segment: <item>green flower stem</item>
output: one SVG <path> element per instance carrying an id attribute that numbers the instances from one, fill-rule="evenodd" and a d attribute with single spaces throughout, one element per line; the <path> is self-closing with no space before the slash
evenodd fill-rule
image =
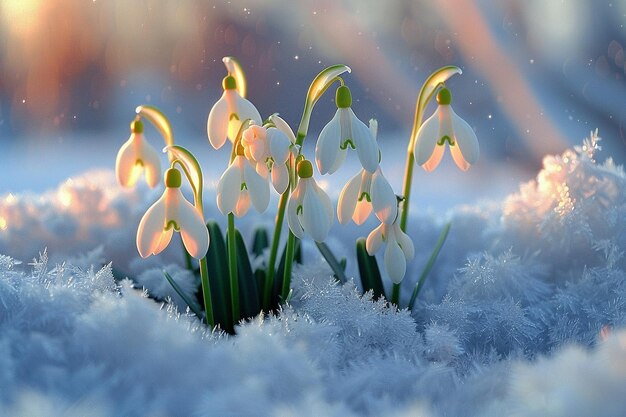
<path id="1" fill-rule="evenodd" d="M 282 291 L 281 295 L 283 302 L 286 302 L 288 296 L 290 291 L 291 277 L 292 267 L 295 249 L 295 236 L 290 230 L 289 233 L 287 244 L 285 265 L 284 272 Z"/>
<path id="2" fill-rule="evenodd" d="M 239 289 L 237 265 L 236 242 L 234 219 L 234 215 L 232 212 L 228 214 L 228 255 L 229 269 L 231 293 L 231 298 L 233 322 L 235 324 L 238 322 L 240 317 L 239 312 Z"/>
<path id="3" fill-rule="evenodd" d="M 186 270 L 193 271 L 192 258 L 191 256 L 186 250 L 183 245 L 183 252 Z"/>
<path id="4" fill-rule="evenodd" d="M 418 98 L 416 106 L 414 122 L 411 133 L 408 146 L 403 187 L 403 194 L 402 209 L 400 221 L 400 227 L 402 231 L 406 232 L 406 226 L 408 217 L 413 171 L 415 163 L 414 150 L 414 140 L 418 130 L 422 123 L 424 108 L 420 104 L 421 92 Z M 426 102 L 427 103 L 429 101 L 430 97 Z"/>
<path id="5" fill-rule="evenodd" d="M 394 282 L 392 290 L 392 294 L 391 303 L 397 307 L 399 308 L 400 287 L 400 284 L 395 284 Z"/>
<path id="6" fill-rule="evenodd" d="M 267 277 L 264 284 L 263 303 L 263 310 L 269 311 L 270 299 L 274 282 L 275 270 L 275 265 L 277 257 L 282 226 L 284 219 L 285 211 L 290 191 L 288 187 L 287 189 L 281 196 L 276 217 L 275 227 L 267 270 Z"/>
<path id="7" fill-rule="evenodd" d="M 208 274 L 207 261 L 205 256 L 199 261 L 201 280 L 204 301 L 205 315 L 205 319 L 207 324 L 211 329 L 214 328 L 215 324 L 212 305 L 211 291 L 209 283 L 209 278 Z"/>

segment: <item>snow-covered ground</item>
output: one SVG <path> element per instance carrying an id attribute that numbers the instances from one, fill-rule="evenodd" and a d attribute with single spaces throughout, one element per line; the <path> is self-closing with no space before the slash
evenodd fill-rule
<path id="1" fill-rule="evenodd" d="M 0 266 L 0 416 L 352 416 L 622 416 L 626 414 L 626 329 L 626 259 L 622 256 L 626 247 L 626 174 L 602 154 L 593 138 L 559 156 L 547 156 L 537 177 L 503 199 L 456 207 L 446 215 L 414 206 L 408 229 L 417 251 L 403 284 L 401 305 L 405 304 L 445 220 L 452 220 L 451 232 L 413 312 L 396 310 L 359 292 L 357 279 L 342 286 L 335 284 L 330 271 L 310 243 L 305 242 L 304 264 L 295 268 L 293 301 L 276 316 L 257 318 L 239 326 L 235 337 L 208 333 L 198 320 L 177 310 L 182 303 L 160 275 L 165 266 L 185 290 L 194 289 L 193 276 L 182 267 L 181 247 L 173 244 L 163 255 L 142 260 L 135 250 L 135 232 L 140 216 L 161 192 L 141 187 L 130 192 L 119 189 L 110 170 L 84 173 L 48 192 L 6 194 L 0 197 Z M 348 275 L 355 276 L 353 241 L 370 230 L 335 225 L 328 243 L 338 256 L 348 256 Z M 271 225 L 272 213 L 260 216 L 249 215 L 237 224 L 247 238 L 258 223 Z M 213 204 L 207 204 L 207 218 L 219 218 Z M 172 296 L 173 304 L 156 302 L 145 293 L 163 299 Z M 214 185 L 208 183 L 207 201 L 214 199 Z"/>

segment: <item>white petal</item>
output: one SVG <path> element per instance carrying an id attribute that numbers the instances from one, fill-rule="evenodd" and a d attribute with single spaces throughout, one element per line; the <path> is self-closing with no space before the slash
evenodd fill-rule
<path id="1" fill-rule="evenodd" d="M 378 166 L 379 156 L 379 149 L 375 139 L 371 132 L 365 124 L 357 118 L 351 109 L 348 109 L 351 115 L 351 121 L 352 137 L 360 162 L 364 169 L 371 173 L 375 172 Z"/>
<path id="2" fill-rule="evenodd" d="M 439 130 L 439 123 L 438 112 L 435 112 L 432 116 L 427 119 L 418 130 L 414 143 L 414 152 L 415 160 L 418 165 L 423 166 L 431 157 L 436 150 Z"/>
<path id="3" fill-rule="evenodd" d="M 394 223 L 394 231 L 396 239 L 402 250 L 407 260 L 413 259 L 415 252 L 414 246 L 412 241 L 410 237 L 405 233 L 401 229 L 398 223 Z"/>
<path id="4" fill-rule="evenodd" d="M 442 145 L 437 145 L 434 150 L 431 156 L 422 166 L 427 172 L 433 171 L 439 164 L 443 156 L 445 150 L 446 144 Z"/>
<path id="5" fill-rule="evenodd" d="M 269 152 L 272 157 L 276 163 L 283 163 L 288 160 L 289 156 L 290 147 L 291 143 L 288 137 L 282 132 L 276 128 L 269 128 L 267 131 L 267 141 L 269 144 Z"/>
<path id="6" fill-rule="evenodd" d="M 179 209 L 179 217 L 178 222 L 183 243 L 188 253 L 196 259 L 200 259 L 206 255 L 209 245 L 209 234 L 203 218 L 199 211 L 189 202 L 186 199 L 182 199 Z"/>
<path id="7" fill-rule="evenodd" d="M 267 209 L 269 202 L 270 195 L 269 190 L 269 183 L 267 179 L 260 176 L 250 164 L 246 163 L 244 165 L 244 182 L 246 183 L 248 191 L 249 192 L 252 204 L 258 212 L 262 213 Z"/>
<path id="8" fill-rule="evenodd" d="M 136 242 L 139 253 L 143 258 L 147 257 L 154 253 L 158 246 L 164 231 L 166 207 L 165 204 L 165 193 L 146 211 L 140 222 L 137 232 Z"/>
<path id="9" fill-rule="evenodd" d="M 465 170 L 478 161 L 479 155 L 479 145 L 477 137 L 474 131 L 469 124 L 453 112 L 452 113 L 452 119 L 456 146 L 451 147 L 452 154 L 455 161 L 460 168 Z M 463 168 L 455 156 L 455 150 L 462 158 L 464 163 L 467 164 L 467 168 Z"/>
<path id="10" fill-rule="evenodd" d="M 306 188 L 306 181 L 300 181 L 293 192 L 289 198 L 287 206 L 287 218 L 289 227 L 293 234 L 301 240 L 304 236 L 304 230 L 302 227 L 298 214 L 298 209 L 302 204 L 302 200 L 303 194 Z"/>
<path id="11" fill-rule="evenodd" d="M 242 158 L 241 156 L 237 156 L 231 165 L 226 170 L 221 177 L 218 183 L 217 194 L 217 205 L 222 214 L 226 215 L 234 210 L 241 191 L 241 185 L 243 178 L 242 167 L 238 158 Z"/>
<path id="12" fill-rule="evenodd" d="M 378 127 L 378 123 L 376 119 L 370 119 L 369 122 L 369 128 L 370 132 L 376 141 L 377 137 Z"/>
<path id="13" fill-rule="evenodd" d="M 339 109 L 335 114 L 335 115 L 327 125 L 322 130 L 318 138 L 316 145 L 315 156 L 316 154 L 316 162 L 318 169 L 321 174 L 327 174 L 337 159 L 340 146 L 340 136 Z"/>
<path id="14" fill-rule="evenodd" d="M 160 253 L 168 246 L 170 242 L 174 232 L 174 228 L 169 228 L 168 230 L 164 230 L 161 234 L 157 246 L 153 251 L 151 254 L 156 255 Z"/>
<path id="15" fill-rule="evenodd" d="M 140 157 L 144 164 L 145 174 L 148 185 L 152 188 L 156 187 L 161 181 L 161 163 L 159 154 L 145 139 L 142 143 L 142 153 Z"/>
<path id="16" fill-rule="evenodd" d="M 116 159 L 116 176 L 119 184 L 125 187 L 132 187 L 136 182 L 141 172 L 141 168 L 135 166 L 137 160 L 134 146 L 133 145 L 135 134 L 131 134 L 130 138 L 124 143 L 118 152 Z"/>
<path id="17" fill-rule="evenodd" d="M 342 190 L 338 201 L 337 212 L 338 219 L 340 224 L 345 224 L 351 219 L 357 205 L 358 193 L 360 189 L 362 172 L 360 172 L 350 179 L 346 184 Z"/>
<path id="18" fill-rule="evenodd" d="M 288 169 L 285 163 L 280 164 L 275 164 L 272 169 L 271 178 L 273 186 L 277 193 L 282 194 L 284 193 L 289 185 L 289 174 Z"/>
<path id="19" fill-rule="evenodd" d="M 391 186 L 379 169 L 373 175 L 371 189 L 371 193 L 372 205 L 376 216 L 381 222 L 389 224 L 393 223 L 397 216 L 397 198 Z"/>
<path id="20" fill-rule="evenodd" d="M 257 174 L 264 178 L 267 178 L 269 174 L 269 171 L 266 164 L 264 163 L 259 162 L 255 164 L 254 164 Z"/>
<path id="21" fill-rule="evenodd" d="M 314 191 L 312 186 L 314 183 L 310 182 L 308 192 L 304 193 L 302 205 L 303 206 L 302 213 L 299 217 L 303 228 L 315 241 L 321 242 L 325 240 L 328 234 L 331 225 L 328 218 L 327 209 L 319 194 Z M 311 179 L 303 179 L 300 181 L 315 181 Z"/>
<path id="22" fill-rule="evenodd" d="M 400 247 L 393 237 L 388 240 L 384 255 L 384 265 L 388 275 L 392 282 L 396 284 L 400 283 L 404 277 L 406 272 L 406 260 L 405 255 Z"/>
<path id="23" fill-rule="evenodd" d="M 270 121 L 281 131 L 287 136 L 291 143 L 296 143 L 296 138 L 292 130 L 289 126 L 286 121 L 281 118 L 276 112 L 269 117 Z"/>
<path id="24" fill-rule="evenodd" d="M 242 142 L 249 152 L 251 157 L 256 161 L 264 163 L 266 158 L 269 156 L 269 149 L 267 145 L 267 136 L 264 128 L 260 126 L 254 125 L 246 129 L 242 138 Z"/>
<path id="25" fill-rule="evenodd" d="M 209 113 L 207 124 L 207 130 L 208 138 L 212 146 L 216 149 L 222 148 L 227 138 L 230 113 L 228 103 L 225 96 L 228 91 L 224 91 L 222 97 L 214 104 Z"/>
<path id="26" fill-rule="evenodd" d="M 439 122 L 439 126 L 438 139 L 439 140 L 447 136 L 450 140 L 454 140 L 454 135 L 452 119 L 453 114 L 454 114 L 450 105 L 440 105 L 437 110 Z"/>
<path id="27" fill-rule="evenodd" d="M 250 193 L 246 190 L 242 190 L 237 201 L 237 203 L 232 213 L 237 217 L 241 217 L 245 215 L 250 208 L 251 202 Z"/>
<path id="28" fill-rule="evenodd" d="M 251 119 L 254 123 L 258 125 L 262 125 L 262 119 L 259 112 L 253 104 L 248 100 L 242 97 L 237 93 L 235 96 L 236 107 L 236 111 L 240 121 L 242 122 L 247 119 Z"/>
<path id="29" fill-rule="evenodd" d="M 386 224 L 382 223 L 372 231 L 368 236 L 366 242 L 366 249 L 369 255 L 372 256 L 377 252 L 382 244 L 383 240 L 383 236 L 386 230 Z"/>
<path id="30" fill-rule="evenodd" d="M 329 225 L 332 225 L 334 221 L 334 209 L 330 198 L 322 188 L 311 178 L 311 186 L 318 196 L 318 197 L 323 204 L 326 211 L 326 214 L 328 219 Z"/>
<path id="31" fill-rule="evenodd" d="M 339 149 L 335 161 L 328 171 L 329 172 L 326 173 L 331 174 L 337 171 L 342 165 L 346 158 L 347 154 L 347 149 Z"/>
<path id="32" fill-rule="evenodd" d="M 372 204 L 365 199 L 358 201 L 355 209 L 352 218 L 356 225 L 360 225 L 364 223 L 367 218 L 368 218 L 372 211 Z"/>

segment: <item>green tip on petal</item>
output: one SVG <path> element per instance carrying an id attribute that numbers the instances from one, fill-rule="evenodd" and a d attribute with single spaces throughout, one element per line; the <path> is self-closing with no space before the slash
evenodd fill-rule
<path id="1" fill-rule="evenodd" d="M 450 105 L 451 103 L 451 94 L 448 88 L 443 88 L 439 90 L 439 91 L 436 98 L 439 105 Z"/>
<path id="2" fill-rule="evenodd" d="M 178 188 L 181 186 L 182 182 L 182 177 L 180 171 L 174 168 L 171 168 L 166 171 L 165 178 L 165 183 L 166 187 L 171 188 Z"/>
<path id="3" fill-rule="evenodd" d="M 336 104 L 338 108 L 347 108 L 351 106 L 352 102 L 351 92 L 347 86 L 342 85 L 337 89 L 336 94 Z"/>
<path id="4" fill-rule="evenodd" d="M 234 77 L 229 75 L 223 79 L 222 85 L 224 90 L 233 90 L 237 88 L 237 84 L 235 79 Z"/>
<path id="5" fill-rule="evenodd" d="M 143 123 L 139 117 L 137 117 L 131 122 L 130 127 L 132 133 L 143 133 L 144 129 Z"/>
<path id="6" fill-rule="evenodd" d="M 310 161 L 306 160 L 303 160 L 298 163 L 297 168 L 297 172 L 299 177 L 302 178 L 311 178 L 313 175 L 313 167 Z"/>

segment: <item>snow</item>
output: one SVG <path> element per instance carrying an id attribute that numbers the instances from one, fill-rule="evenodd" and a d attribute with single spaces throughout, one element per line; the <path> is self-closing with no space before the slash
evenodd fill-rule
<path id="1" fill-rule="evenodd" d="M 40 194 L 17 193 L 0 197 L 0 215 L 5 223 L 0 234 L 0 281 L 0 415 L 135 416 L 265 415 L 286 416 L 622 416 L 626 407 L 626 269 L 625 250 L 626 175 L 608 159 L 599 164 L 599 144 L 594 133 L 581 147 L 547 158 L 536 178 L 502 200 L 457 207 L 446 215 L 413 211 L 408 230 L 416 245 L 416 255 L 403 282 L 401 303 L 405 304 L 445 220 L 452 220 L 450 235 L 413 311 L 397 310 L 360 292 L 357 279 L 339 286 L 311 244 L 305 241 L 304 264 L 294 268 L 294 298 L 275 316 L 254 318 L 238 327 L 236 336 L 208 332 L 170 288 L 160 272 L 164 267 L 186 292 L 193 292 L 197 281 L 183 266 L 180 246 L 169 247 L 162 256 L 140 260 L 134 246 L 134 231 L 142 213 L 160 192 L 142 187 L 132 192 L 119 190 L 111 172 L 86 173 L 60 185 L 58 189 Z M 340 256 L 352 257 L 354 238 L 367 232 L 350 227 L 340 234 L 337 225 L 328 244 Z M 237 224 L 248 238 L 259 221 L 250 216 Z M 215 189 L 207 189 L 207 202 Z M 348 265 L 349 276 L 357 271 Z M 206 217 L 217 217 L 216 209 Z"/>

